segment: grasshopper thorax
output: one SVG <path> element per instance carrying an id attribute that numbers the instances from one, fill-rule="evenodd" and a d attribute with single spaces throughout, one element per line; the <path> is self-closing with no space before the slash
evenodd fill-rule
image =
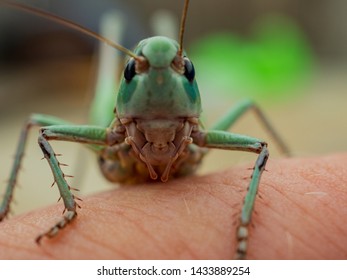
<path id="1" fill-rule="evenodd" d="M 179 55 L 179 44 L 175 41 L 165 37 L 158 36 L 142 40 L 134 51 L 140 59 L 131 58 L 127 63 L 123 78 L 117 98 L 116 109 L 117 116 L 126 130 L 126 142 L 131 145 L 139 158 L 147 164 L 151 178 L 156 180 L 158 170 L 162 173 L 161 177 L 162 181 L 166 181 L 172 165 L 184 152 L 188 144 L 192 142 L 190 135 L 198 124 L 198 120 L 201 110 L 200 94 L 195 79 L 194 67 L 188 57 Z"/>

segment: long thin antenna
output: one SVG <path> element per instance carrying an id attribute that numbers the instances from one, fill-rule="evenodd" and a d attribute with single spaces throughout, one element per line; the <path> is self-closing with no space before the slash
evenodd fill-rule
<path id="1" fill-rule="evenodd" d="M 10 7 L 34 14 L 67 27 L 74 29 L 80 32 L 97 39 L 98 40 L 105 43 L 110 46 L 138 60 L 139 58 L 137 55 L 126 48 L 100 35 L 95 32 L 88 29 L 82 26 L 71 21 L 42 10 L 28 6 L 22 4 L 4 0 L 0 0 L 0 3 Z"/>
<path id="2" fill-rule="evenodd" d="M 179 41 L 179 48 L 178 55 L 181 56 L 182 56 L 183 50 L 183 41 L 185 28 L 185 24 L 188 10 L 189 2 L 189 0 L 185 0 L 185 2 L 182 14 L 180 26 Z"/>

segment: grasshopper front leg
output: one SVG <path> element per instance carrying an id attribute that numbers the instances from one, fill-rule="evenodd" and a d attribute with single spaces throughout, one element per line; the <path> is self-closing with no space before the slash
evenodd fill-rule
<path id="1" fill-rule="evenodd" d="M 236 235 L 237 239 L 237 248 L 235 258 L 238 259 L 245 259 L 247 251 L 249 234 L 248 229 L 251 221 L 255 200 L 260 182 L 260 179 L 265 167 L 269 154 L 267 147 L 267 143 L 258 139 L 246 136 L 223 131 L 213 131 L 201 132 L 195 132 L 192 136 L 195 143 L 202 147 L 230 150 L 248 151 L 259 154 L 254 167 L 247 193 L 245 197 L 238 226 Z"/>
<path id="2" fill-rule="evenodd" d="M 64 209 L 65 214 L 62 220 L 60 221 L 47 231 L 37 237 L 35 241 L 39 244 L 41 240 L 44 236 L 51 238 L 57 234 L 59 230 L 63 228 L 73 220 L 77 216 L 76 207 L 78 205 L 75 200 L 75 198 L 71 191 L 71 188 L 65 179 L 65 175 L 60 168 L 60 164 L 51 146 L 48 142 L 49 138 L 45 136 L 44 130 L 41 130 L 38 140 L 39 145 L 44 155 L 44 157 L 48 162 L 52 171 L 54 177 L 54 181 L 57 185 L 60 193 L 60 196 L 63 200 L 65 208 Z"/>
<path id="3" fill-rule="evenodd" d="M 66 212 L 62 219 L 47 231 L 37 237 L 35 242 L 39 243 L 43 237 L 53 238 L 59 231 L 61 229 L 68 225 L 77 215 L 76 209 L 78 205 L 75 200 L 75 196 L 72 194 L 71 189 L 65 178 L 66 177 L 61 169 L 60 164 L 53 149 L 48 141 L 51 140 L 56 140 L 83 143 L 93 145 L 104 146 L 111 143 L 109 141 L 115 141 L 112 131 L 102 127 L 83 125 L 85 126 L 71 125 L 57 125 L 45 127 L 40 129 L 40 134 L 38 140 L 39 145 L 51 169 L 65 207 L 64 212 Z"/>
<path id="4" fill-rule="evenodd" d="M 113 145 L 124 141 L 124 136 L 104 127 L 90 126 L 82 126 L 72 125 L 68 122 L 58 118 L 49 115 L 33 114 L 23 127 L 18 144 L 13 165 L 4 196 L 1 202 L 0 209 L 0 221 L 6 217 L 9 211 L 19 172 L 24 153 L 27 140 L 30 129 L 35 126 L 44 126 L 40 131 L 38 142 L 43 153 L 51 168 L 54 177 L 54 181 L 58 186 L 61 197 L 64 203 L 66 212 L 63 219 L 46 232 L 40 235 L 35 239 L 38 244 L 43 236 L 52 237 L 56 235 L 59 230 L 63 228 L 73 220 L 76 216 L 76 205 L 75 198 L 71 191 L 70 187 L 66 181 L 65 176 L 60 167 L 60 164 L 51 146 L 48 142 L 50 140 L 59 140 L 77 142 L 90 144 L 89 148 L 93 149 L 99 146 Z"/>

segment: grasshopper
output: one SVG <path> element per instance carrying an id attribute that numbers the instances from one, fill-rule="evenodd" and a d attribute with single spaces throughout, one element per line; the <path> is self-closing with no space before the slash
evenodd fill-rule
<path id="1" fill-rule="evenodd" d="M 202 111 L 200 94 L 195 76 L 195 70 L 192 62 L 183 49 L 183 38 L 189 0 L 185 0 L 180 27 L 179 42 L 163 36 L 152 37 L 142 40 L 132 52 L 116 43 L 74 23 L 41 10 L 13 2 L 0 1 L 0 3 L 44 17 L 87 34 L 121 51 L 130 57 L 126 63 L 113 112 L 99 108 L 98 114 L 93 114 L 91 125 L 75 125 L 55 117 L 34 113 L 25 124 L 21 133 L 11 173 L 0 208 L 0 221 L 8 214 L 29 130 L 36 126 L 40 127 L 38 141 L 41 150 L 50 167 L 65 207 L 62 219 L 35 239 L 38 244 L 42 238 L 52 238 L 77 217 L 77 199 L 67 181 L 50 141 L 54 140 L 76 142 L 86 144 L 96 154 L 102 174 L 111 182 L 128 183 L 136 183 L 150 181 L 160 181 L 165 182 L 170 179 L 193 174 L 209 149 L 238 150 L 258 154 L 239 218 L 236 235 L 237 249 L 234 258 L 241 259 L 246 258 L 250 224 L 261 176 L 264 170 L 269 156 L 268 145 L 265 141 L 244 135 L 232 133 L 227 131 L 246 111 L 253 110 L 266 127 L 272 137 L 285 154 L 288 150 L 258 107 L 252 102 L 247 100 L 238 104 L 209 129 L 205 130 L 201 124 L 200 116 Z M 108 104 L 114 104 L 114 95 L 103 96 Z"/>

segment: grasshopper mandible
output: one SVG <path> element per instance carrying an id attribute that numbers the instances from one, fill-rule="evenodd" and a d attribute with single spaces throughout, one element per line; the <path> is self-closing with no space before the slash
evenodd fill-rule
<path id="1" fill-rule="evenodd" d="M 227 131 L 242 114 L 253 109 L 282 151 L 286 153 L 288 150 L 258 107 L 251 100 L 240 103 L 233 108 L 209 130 L 204 130 L 201 125 L 201 101 L 193 64 L 183 49 L 183 37 L 189 0 L 185 0 L 179 36 L 179 42 L 162 36 L 153 37 L 142 40 L 133 52 L 97 34 L 69 21 L 43 11 L 13 2 L 5 1 L 0 2 L 9 6 L 39 15 L 87 34 L 121 51 L 130 57 L 126 64 L 118 93 L 114 112 L 102 110 L 92 118 L 92 125 L 74 125 L 55 117 L 38 114 L 31 115 L 27 123 L 23 127 L 10 177 L 0 209 L 0 221 L 8 214 L 19 169 L 24 152 L 27 135 L 32 126 L 41 126 L 38 141 L 39 145 L 51 169 L 65 207 L 63 218 L 51 228 L 36 238 L 38 244 L 43 237 L 51 238 L 76 218 L 78 205 L 59 163 L 57 156 L 48 141 L 55 140 L 83 143 L 96 153 L 102 173 L 110 182 L 135 183 L 155 180 L 165 182 L 172 178 L 189 175 L 194 172 L 209 149 L 239 150 L 258 154 L 242 209 L 237 228 L 237 249 L 235 258 L 242 259 L 246 257 L 249 227 L 261 176 L 265 168 L 269 154 L 266 142 L 252 137 L 233 133 Z M 114 95 L 109 95 L 106 103 L 113 103 Z"/>

